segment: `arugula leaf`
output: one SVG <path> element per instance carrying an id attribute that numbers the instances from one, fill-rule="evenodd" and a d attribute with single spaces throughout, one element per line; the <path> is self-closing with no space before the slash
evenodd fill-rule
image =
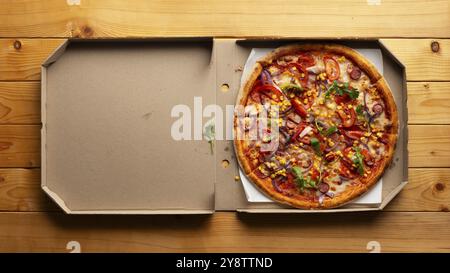
<path id="1" fill-rule="evenodd" d="M 339 86 L 339 83 L 335 80 L 331 86 L 330 85 L 327 91 L 326 90 L 325 97 L 328 99 L 333 92 L 338 95 L 343 96 L 341 95 L 347 94 L 351 99 L 355 99 L 358 98 L 359 94 L 359 91 L 356 89 L 349 87 L 349 85 L 347 82 L 342 84 L 342 86 Z"/>
<path id="2" fill-rule="evenodd" d="M 310 139 L 311 145 L 317 154 L 321 154 L 320 145 L 320 143 L 318 139 L 316 138 L 312 138 Z"/>
<path id="3" fill-rule="evenodd" d="M 355 110 L 358 115 L 363 115 L 363 109 L 362 105 L 357 105 L 357 106 Z"/>
<path id="4" fill-rule="evenodd" d="M 280 89 L 282 89 L 284 91 L 292 90 L 295 91 L 303 91 L 303 88 L 300 86 L 296 84 L 292 83 L 282 83 L 284 84 L 280 85 Z"/>
<path id="5" fill-rule="evenodd" d="M 333 127 L 329 127 L 325 132 L 324 135 L 327 136 L 328 136 L 336 132 L 337 132 L 337 127 L 335 126 L 331 126 Z"/>
<path id="6" fill-rule="evenodd" d="M 302 190 L 305 188 L 315 188 L 317 183 L 310 178 L 309 177 L 305 179 L 303 175 L 302 171 L 298 166 L 294 166 L 292 169 L 295 179 L 296 180 L 294 180 L 298 188 Z"/>
<path id="7" fill-rule="evenodd" d="M 359 174 L 362 175 L 364 174 L 363 155 L 362 157 L 361 151 L 359 147 L 353 147 L 353 149 L 355 152 L 355 154 L 353 159 L 353 163 L 357 166 Z"/>

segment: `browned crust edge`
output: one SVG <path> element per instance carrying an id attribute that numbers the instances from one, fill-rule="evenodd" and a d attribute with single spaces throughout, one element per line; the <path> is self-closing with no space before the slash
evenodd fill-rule
<path id="1" fill-rule="evenodd" d="M 235 112 L 234 119 L 234 127 L 233 131 L 234 135 L 234 147 L 235 151 L 240 167 L 244 170 L 245 174 L 250 174 L 252 171 L 251 165 L 248 158 L 245 155 L 245 140 L 240 140 L 236 138 L 242 133 L 238 131 L 239 129 L 237 116 Z M 242 86 L 238 94 L 237 98 L 236 105 L 240 105 L 245 106 L 248 97 L 252 89 L 254 83 L 258 77 L 262 70 L 262 66 L 258 63 L 257 63 L 254 68 L 252 73 L 249 76 L 244 86 Z"/>
<path id="2" fill-rule="evenodd" d="M 323 44 L 304 44 L 302 45 L 293 45 L 283 46 L 274 50 L 263 58 L 259 60 L 245 84 L 240 91 L 237 98 L 237 105 L 245 105 L 248 96 L 255 81 L 265 64 L 270 64 L 274 60 L 284 55 L 300 51 L 306 51 L 311 50 L 320 51 L 322 50 L 343 55 L 352 61 L 367 74 L 371 81 L 376 84 L 384 99 L 385 105 L 389 110 L 391 117 L 392 127 L 389 141 L 388 150 L 385 154 L 385 158 L 380 166 L 378 166 L 377 171 L 367 178 L 367 183 L 348 186 L 346 190 L 341 194 L 333 198 L 326 198 L 322 205 L 305 200 L 293 199 L 278 192 L 272 188 L 270 178 L 262 179 L 251 171 L 250 164 L 244 154 L 243 140 L 234 140 L 234 144 L 239 163 L 248 178 L 270 198 L 280 203 L 303 209 L 326 209 L 340 207 L 357 198 L 365 193 L 377 183 L 392 161 L 395 150 L 398 134 L 398 113 L 394 99 L 388 85 L 377 69 L 358 52 L 348 47 L 342 45 L 334 44 L 327 45 Z M 238 122 L 235 114 L 234 125 L 235 134 Z"/>
<path id="3" fill-rule="evenodd" d="M 280 47 L 274 50 L 267 55 L 263 58 L 258 61 L 264 65 L 272 63 L 274 59 L 275 60 L 282 56 L 292 54 L 301 51 L 324 51 L 342 55 L 353 62 L 361 69 L 365 72 L 373 84 L 383 77 L 378 71 L 375 66 L 362 55 L 355 50 L 346 46 L 338 44 L 294 44 Z"/>

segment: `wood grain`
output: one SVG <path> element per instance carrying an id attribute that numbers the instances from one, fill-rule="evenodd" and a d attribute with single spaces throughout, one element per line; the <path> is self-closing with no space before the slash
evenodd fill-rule
<path id="1" fill-rule="evenodd" d="M 35 124 L 40 123 L 40 82 L 0 82 L 0 124 Z"/>
<path id="2" fill-rule="evenodd" d="M 443 39 L 437 40 L 431 39 L 382 39 L 383 43 L 407 66 L 406 72 L 408 81 L 450 81 L 450 39 Z M 0 39 L 0 80 L 40 80 L 40 65 L 51 53 L 54 49 L 64 41 L 64 39 Z M 438 41 L 440 46 L 439 52 L 435 53 L 431 51 L 431 42 Z M 16 41 L 21 43 L 21 48 L 17 49 L 13 46 Z"/>
<path id="3" fill-rule="evenodd" d="M 450 94 L 450 82 L 408 82 L 408 118 L 409 124 L 450 124 Z M 0 82 L 0 124 L 36 124 L 40 123 L 40 86 L 39 82 Z"/>
<path id="4" fill-rule="evenodd" d="M 446 81 L 450 80 L 450 40 L 446 39 L 382 39 L 383 42 L 406 67 L 407 81 Z M 434 42 L 438 43 L 438 51 L 434 52 L 431 45 Z"/>
<path id="5" fill-rule="evenodd" d="M 354 0 L 332 1 L 303 1 L 287 0 L 281 5 L 275 1 L 263 0 L 257 2 L 234 0 L 227 1 L 211 0 L 206 2 L 198 0 L 192 1 L 173 0 L 143 1 L 134 0 L 125 2 L 104 0 L 90 1 L 80 1 L 80 5 L 68 5 L 66 1 L 53 0 L 39 1 L 20 1 L 8 0 L 2 2 L 0 10 L 0 37 L 138 37 L 171 36 L 273 36 L 308 37 L 446 37 L 450 37 L 450 22 L 448 17 L 449 3 L 445 0 L 426 1 L 422 0 L 408 1 L 401 0 L 383 1 L 358 1 Z M 379 2 L 379 5 L 369 4 Z"/>
<path id="6" fill-rule="evenodd" d="M 408 145 L 409 155 L 409 167 L 450 167 L 450 126 L 444 125 L 409 125 L 409 141 Z"/>
<path id="7" fill-rule="evenodd" d="M 425 168 L 415 169 L 409 169 L 409 183 L 395 199 L 388 206 L 385 211 L 448 211 L 450 207 L 450 169 L 444 168 Z M 59 208 L 49 200 L 40 187 L 39 169 L 34 169 L 30 170 L 26 169 L 0 169 L 0 211 L 48 211 L 59 210 Z"/>
<path id="8" fill-rule="evenodd" d="M 450 124 L 450 82 L 408 82 L 408 120 L 409 124 Z"/>
<path id="9" fill-rule="evenodd" d="M 446 212 L 449 211 L 450 205 L 450 169 L 446 168 L 411 168 L 408 170 L 409 182 L 403 189 L 385 209 L 388 211 L 442 211 Z"/>
<path id="10" fill-rule="evenodd" d="M 10 169 L 0 169 L 0 211 L 41 211 L 56 210 L 58 209 L 54 203 L 45 195 L 40 186 L 40 169 L 18 169 L 12 168 Z"/>
<path id="11" fill-rule="evenodd" d="M 450 125 L 409 125 L 409 167 L 450 167 L 450 132 Z M 39 147 L 40 139 L 40 126 L 34 125 L 0 125 L 0 167 L 35 167 L 40 166 L 40 151 Z"/>
<path id="12" fill-rule="evenodd" d="M 40 165 L 40 126 L 36 125 L 0 125 L 0 167 L 36 167 Z"/>
<path id="13" fill-rule="evenodd" d="M 0 80 L 40 80 L 40 66 L 43 62 L 58 45 L 62 43 L 63 40 L 57 39 L 0 39 Z"/>
<path id="14" fill-rule="evenodd" d="M 0 241 L 0 252 L 23 251 L 67 252 L 66 245 L 69 241 L 79 241 L 84 252 L 106 251 L 219 252 L 320 252 L 367 252 L 367 242 L 375 240 L 381 243 L 381 251 L 418 252 L 450 252 L 450 215 L 448 211 L 450 204 L 450 124 L 448 107 L 450 74 L 450 23 L 448 0 L 403 0 L 379 1 L 381 5 L 367 5 L 378 1 L 353 0 L 335 1 L 284 1 L 282 6 L 273 1 L 259 0 L 256 9 L 254 1 L 201 1 L 162 0 L 152 1 L 81 1 L 81 5 L 68 5 L 66 0 L 3 0 L 0 6 L 0 81 L 22 81 L 18 82 L 0 82 L 0 212 Z M 29 125 L 39 122 L 39 83 L 35 81 L 40 79 L 40 63 L 67 37 L 93 38 L 100 37 L 164 37 L 168 36 L 260 37 L 266 36 L 299 37 L 384 37 L 383 42 L 407 66 L 409 120 L 410 182 L 383 212 L 317 215 L 252 215 L 229 213 L 217 213 L 211 216 L 70 216 L 62 214 L 39 188 L 39 169 L 23 169 L 40 166 L 39 125 Z M 435 53 L 430 45 L 434 43 Z"/>
<path id="15" fill-rule="evenodd" d="M 255 215 L 218 212 L 211 216 L 74 216 L 57 213 L 0 213 L 0 251 L 29 252 L 68 252 L 65 247 L 70 240 L 80 242 L 82 252 L 271 252 L 370 252 L 366 249 L 368 241 L 378 241 L 381 246 L 381 252 L 448 252 L 450 245 L 449 213 L 375 213 L 359 213 L 316 215 L 287 215 L 261 214 Z"/>

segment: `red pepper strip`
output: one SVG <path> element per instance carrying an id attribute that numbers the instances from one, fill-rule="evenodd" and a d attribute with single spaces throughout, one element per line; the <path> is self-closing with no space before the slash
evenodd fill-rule
<path id="1" fill-rule="evenodd" d="M 261 103 L 261 98 L 259 93 L 255 91 L 252 91 L 250 95 L 250 96 L 254 102 L 255 101 L 257 103 Z"/>
<path id="2" fill-rule="evenodd" d="M 357 175 L 344 164 L 341 164 L 340 167 L 339 171 L 340 175 L 349 179 L 352 179 L 357 177 Z M 348 174 L 347 172 L 348 170 Z"/>
<path id="3" fill-rule="evenodd" d="M 264 93 L 266 96 L 268 92 L 273 92 L 277 97 L 277 99 L 275 99 L 270 96 L 268 97 L 276 101 L 280 101 L 281 97 L 283 97 L 284 96 L 282 92 L 277 88 L 271 85 L 259 85 L 254 88 L 253 91 L 254 92 Z"/>
<path id="4" fill-rule="evenodd" d="M 338 79 L 340 75 L 340 70 L 339 65 L 335 59 L 329 56 L 325 56 L 323 59 L 325 66 L 325 70 L 329 80 L 333 81 Z"/>
<path id="5" fill-rule="evenodd" d="M 317 177 L 318 179 L 320 174 L 319 171 L 317 169 L 313 168 L 312 170 L 311 179 L 315 181 L 317 181 Z"/>
<path id="6" fill-rule="evenodd" d="M 297 74 L 299 80 L 302 86 L 302 87 L 306 87 L 308 80 L 308 72 L 301 64 L 295 63 L 289 63 L 288 65 L 288 69 L 289 68 L 295 67 L 297 71 L 298 72 L 294 72 L 294 74 Z M 303 77 L 300 75 L 303 74 Z M 290 70 L 291 72 L 293 71 L 291 70 Z"/>
<path id="7" fill-rule="evenodd" d="M 305 108 L 298 100 L 294 99 L 292 101 L 291 99 L 291 104 L 292 104 L 295 110 L 300 116 L 304 118 L 307 117 L 308 114 Z"/>
<path id="8" fill-rule="evenodd" d="M 363 155 L 364 159 L 365 163 L 370 166 L 373 165 L 373 158 L 370 153 L 367 149 L 361 149 L 361 154 Z"/>
<path id="9" fill-rule="evenodd" d="M 309 67 L 315 65 L 315 61 L 312 55 L 308 53 L 301 53 L 299 56 L 298 60 L 297 62 L 306 67 Z"/>
<path id="10" fill-rule="evenodd" d="M 342 125 L 347 128 L 353 126 L 356 120 L 356 114 L 354 110 L 352 109 L 349 110 L 350 118 L 347 117 L 347 113 L 342 110 L 338 110 L 338 114 L 342 121 Z"/>
<path id="11" fill-rule="evenodd" d="M 365 132 L 361 131 L 345 131 L 344 134 L 348 137 L 352 139 L 357 140 L 364 136 Z"/>
<path id="12" fill-rule="evenodd" d="M 292 137 L 291 136 L 290 140 L 295 140 L 300 134 L 304 129 L 307 126 L 303 123 L 302 123 L 298 125 L 296 130 Z"/>
<path id="13" fill-rule="evenodd" d="M 337 104 L 339 104 L 347 102 L 351 100 L 349 95 L 345 93 L 346 94 L 340 95 L 335 95 L 334 99 Z"/>

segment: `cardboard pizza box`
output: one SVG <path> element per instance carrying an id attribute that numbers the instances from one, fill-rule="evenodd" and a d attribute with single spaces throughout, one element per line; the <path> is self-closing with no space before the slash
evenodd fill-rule
<path id="1" fill-rule="evenodd" d="M 327 210 L 301 210 L 273 203 L 248 203 L 241 181 L 235 179 L 239 171 L 229 131 L 216 132 L 216 140 L 213 146 L 205 137 L 203 129 L 195 130 L 200 122 L 203 127 L 211 119 L 202 115 L 216 105 L 223 110 L 224 129 L 230 127 L 231 120 L 225 109 L 233 108 L 240 85 L 243 67 L 252 48 L 271 48 L 294 42 L 304 42 L 304 40 L 274 38 L 260 39 L 214 39 L 210 38 L 97 40 L 69 40 L 58 48 L 42 66 L 42 188 L 65 212 L 76 214 L 203 214 L 218 211 L 234 211 L 254 213 L 313 213 L 382 210 L 408 181 L 406 84 L 404 67 L 378 40 L 330 40 L 324 42 L 338 42 L 353 47 L 381 48 L 383 56 L 383 73 L 393 92 L 399 110 L 400 134 L 393 163 L 383 177 L 382 202 L 376 206 L 364 205 L 348 205 L 340 208 Z M 190 109 L 191 140 L 176 140 L 173 135 L 173 124 L 178 120 L 176 112 Z"/>

